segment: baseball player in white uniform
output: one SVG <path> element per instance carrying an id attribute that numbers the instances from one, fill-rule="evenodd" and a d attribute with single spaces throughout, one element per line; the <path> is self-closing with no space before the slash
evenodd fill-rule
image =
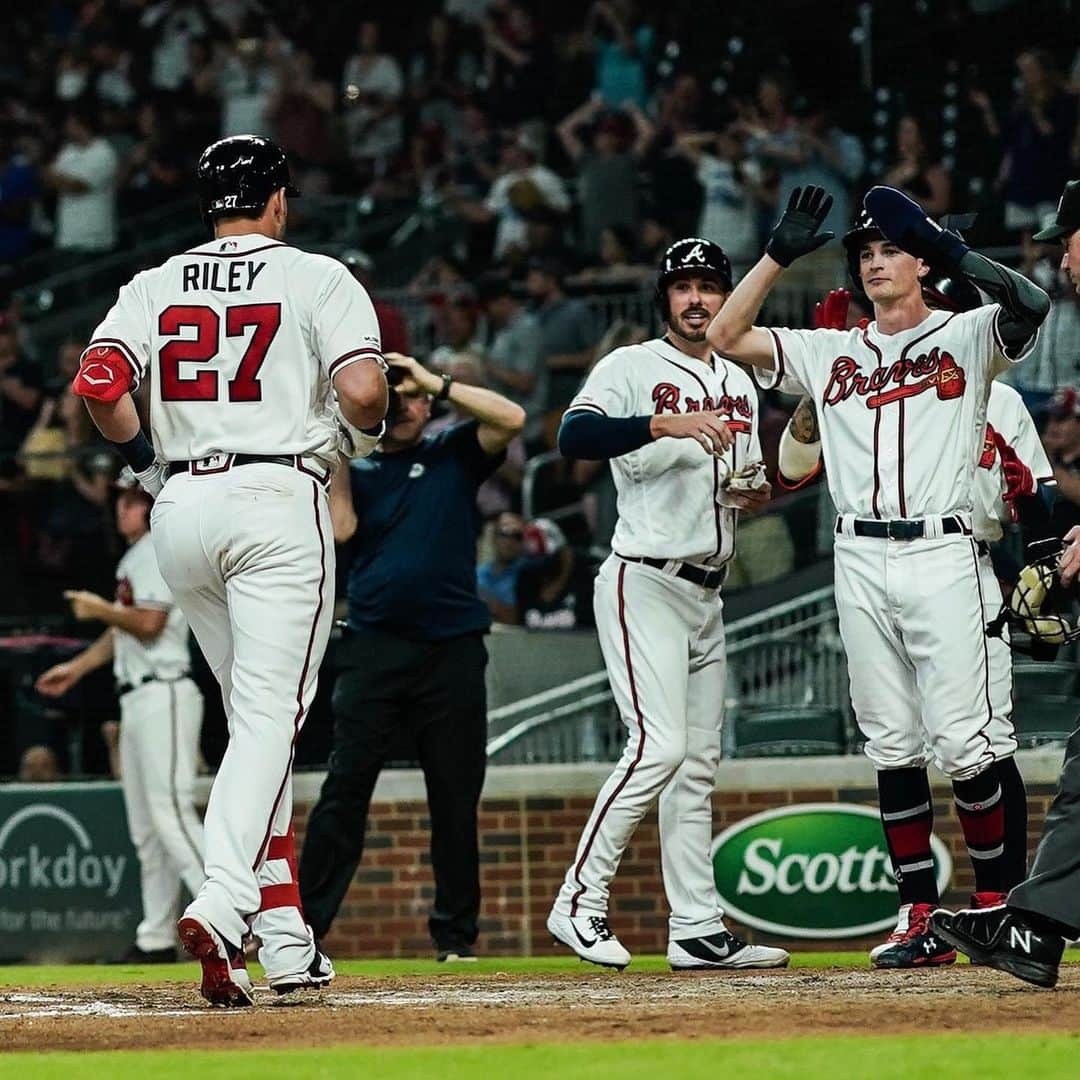
<path id="1" fill-rule="evenodd" d="M 280 992 L 328 982 L 334 969 L 316 946 L 300 908 L 291 825 L 291 768 L 295 744 L 315 693 L 317 674 L 329 635 L 333 607 L 334 553 L 326 487 L 340 453 L 370 453 L 381 434 L 387 391 L 377 320 L 369 296 L 341 263 L 283 244 L 289 196 L 296 195 L 282 150 L 259 136 L 233 136 L 206 148 L 197 172 L 204 217 L 213 225 L 214 239 L 134 277 L 92 337 L 74 384 L 102 433 L 115 445 L 153 496 L 152 536 L 161 571 L 221 686 L 231 736 L 212 790 L 205 818 L 206 881 L 177 924 L 182 946 L 203 964 L 202 995 L 217 1005 L 250 1005 L 253 996 L 240 945 L 249 928 L 261 939 L 260 957 L 271 987 Z M 150 375 L 152 446 L 140 429 L 130 390 Z"/>
<path id="2" fill-rule="evenodd" d="M 1049 505 L 1053 499 L 1054 478 L 1034 422 L 1017 390 L 997 380 L 990 386 L 986 432 L 979 452 L 971 530 L 978 546 L 984 624 L 993 623 L 999 615 L 1002 583 L 1013 586 L 1016 568 L 1006 565 L 996 568 L 991 547 L 1002 539 L 1004 527 L 1019 519 L 1039 538 L 1051 531 Z M 1014 759 L 1003 746 L 999 750 L 998 767 L 1004 823 L 1003 868 L 995 884 L 1007 889 L 1026 877 L 1027 849 L 1027 803 L 1023 781 Z M 820 437 L 812 399 L 803 397 L 781 437 L 777 479 L 781 486 L 790 490 L 804 486 L 821 472 Z M 987 634 L 991 697 L 995 715 L 1012 721 L 1012 658 L 1006 626 L 1000 634 Z M 971 903 L 975 909 L 1002 904 L 1006 892 L 996 888 L 973 892 Z M 977 880 L 984 874 L 978 848 L 969 850 Z M 911 907 L 899 914 L 897 935 L 905 934 Z M 830 294 L 826 305 L 835 311 L 842 289 Z M 893 938 L 873 950 L 876 956 L 894 943 Z M 975 307 L 981 303 L 976 290 L 972 290 Z"/>
<path id="3" fill-rule="evenodd" d="M 902 905 L 897 930 L 871 957 L 878 967 L 911 967 L 951 963 L 956 955 L 927 926 L 936 890 L 930 844 L 933 805 L 925 770 L 928 752 L 952 780 L 958 815 L 976 866 L 978 892 L 1003 892 L 1007 867 L 1001 762 L 1016 750 L 1010 721 L 993 698 L 990 650 L 984 628 L 988 605 L 973 528 L 975 473 L 985 431 L 990 379 L 1028 352 L 1050 304 L 1039 287 L 971 250 L 960 238 L 931 222 L 916 204 L 894 188 L 873 188 L 865 199 L 865 216 L 845 240 L 855 250 L 860 281 L 875 310 L 867 328 L 798 330 L 757 328 L 752 323 L 770 289 L 793 260 L 833 238 L 818 232 L 832 202 L 820 187 L 796 191 L 774 230 L 765 255 L 740 283 L 710 326 L 707 338 L 721 353 L 771 371 L 771 385 L 787 377 L 815 401 L 831 498 L 837 510 L 835 554 L 836 601 L 849 670 L 853 708 L 877 774 L 882 817 Z M 964 277 L 997 301 L 965 312 L 930 311 L 921 288 L 933 265 L 934 272 Z"/>
<path id="4" fill-rule="evenodd" d="M 194 896 L 203 884 L 203 830 L 193 802 L 203 704 L 198 688 L 189 677 L 188 625 L 160 574 L 149 533 L 150 498 L 137 485 L 128 469 L 117 484 L 116 527 L 129 546 L 117 567 L 115 601 L 82 590 L 66 594 L 77 619 L 104 622 L 109 628 L 81 654 L 42 673 L 35 686 L 44 696 L 59 697 L 90 672 L 112 661 L 121 710 L 120 745 L 121 779 L 130 834 L 139 857 L 143 911 L 134 942 L 122 959 L 131 963 L 176 962 L 176 923 L 181 884 Z"/>
<path id="5" fill-rule="evenodd" d="M 663 257 L 656 296 L 669 330 L 663 338 L 618 349 L 597 364 L 565 414 L 558 439 L 561 451 L 570 459 L 610 459 L 619 500 L 612 554 L 599 570 L 594 593 L 597 628 L 611 687 L 629 734 L 624 754 L 598 796 L 546 925 L 555 938 L 592 963 L 623 969 L 631 958 L 607 920 L 610 884 L 638 823 L 658 797 L 663 879 L 670 907 L 668 961 L 674 970 L 785 966 L 789 955 L 782 950 L 745 944 L 725 928 L 709 855 L 712 836 L 711 796 L 720 755 L 726 665 L 721 588 L 734 548 L 738 511 L 760 509 L 770 498 L 759 447 L 757 393 L 752 381 L 740 368 L 711 352 L 704 330 L 731 290 L 730 262 L 718 245 L 691 237 L 674 243 Z"/>

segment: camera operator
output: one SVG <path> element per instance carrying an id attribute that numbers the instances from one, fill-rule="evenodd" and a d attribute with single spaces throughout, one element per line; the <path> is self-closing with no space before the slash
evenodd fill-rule
<path id="1" fill-rule="evenodd" d="M 348 560 L 348 624 L 338 660 L 340 674 L 333 691 L 334 743 L 326 779 L 309 819 L 298 873 L 303 908 L 317 938 L 325 936 L 346 893 L 362 854 L 368 808 L 381 766 L 405 736 L 413 742 L 428 788 L 435 895 L 429 926 L 439 960 L 471 959 L 477 934 L 480 894 L 476 812 L 485 773 L 486 711 L 484 636 L 491 619 L 476 590 L 477 489 L 502 463 L 507 445 L 521 430 L 526 419 L 521 407 L 486 388 L 457 384 L 449 374 L 435 375 L 412 358 L 389 352 L 391 395 L 387 432 L 375 454 L 337 469 L 329 498 L 336 542 L 354 544 Z M 471 418 L 429 437 L 424 434 L 433 401 L 445 400 Z"/>

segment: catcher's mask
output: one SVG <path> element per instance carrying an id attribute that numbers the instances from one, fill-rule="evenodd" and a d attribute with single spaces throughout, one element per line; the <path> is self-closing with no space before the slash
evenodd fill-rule
<path id="1" fill-rule="evenodd" d="M 1074 624 L 1066 614 L 1071 605 L 1072 591 L 1061 584 L 1057 566 L 1065 545 L 1058 538 L 1030 543 L 1028 550 L 1031 561 L 1021 570 L 1016 584 L 997 616 L 986 627 L 987 636 L 1002 637 L 1005 625 L 1027 637 L 1027 641 L 1010 638 L 1010 644 L 1014 651 L 1031 654 L 1040 651 L 1044 656 L 1048 647 L 1053 650 L 1060 646 L 1080 639 L 1080 624 Z"/>

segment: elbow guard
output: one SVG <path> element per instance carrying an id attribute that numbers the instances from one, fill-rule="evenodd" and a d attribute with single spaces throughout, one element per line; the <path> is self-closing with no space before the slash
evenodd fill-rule
<path id="1" fill-rule="evenodd" d="M 795 439 L 789 427 L 785 427 L 780 439 L 779 450 L 778 468 L 781 485 L 790 489 L 801 486 L 816 476 L 821 467 L 821 442 L 803 443 Z"/>
<path id="2" fill-rule="evenodd" d="M 78 372 L 72 384 L 72 390 L 75 395 L 104 402 L 114 402 L 134 388 L 134 374 L 131 363 L 120 349 L 113 346 L 94 346 L 84 352 Z"/>

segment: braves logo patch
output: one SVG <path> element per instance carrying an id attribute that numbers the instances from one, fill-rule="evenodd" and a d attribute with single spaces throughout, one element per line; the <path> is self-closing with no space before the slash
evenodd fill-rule
<path id="1" fill-rule="evenodd" d="M 900 400 L 934 390 L 938 400 L 953 400 L 963 396 L 966 384 L 965 373 L 950 353 L 936 348 L 913 359 L 903 358 L 886 367 L 876 368 L 866 375 L 852 357 L 842 356 L 833 361 L 831 373 L 822 396 L 822 406 L 836 406 L 854 395 L 864 398 L 867 408 L 878 409 Z M 914 381 L 906 381 L 910 376 Z"/>
<path id="2" fill-rule="evenodd" d="M 698 398 L 684 396 L 681 388 L 674 384 L 665 382 L 655 385 L 651 394 L 655 414 L 671 413 L 675 414 L 708 411 L 717 411 L 733 432 L 750 433 L 753 414 L 747 395 L 732 396 L 726 394 L 717 399 L 709 395 Z"/>

